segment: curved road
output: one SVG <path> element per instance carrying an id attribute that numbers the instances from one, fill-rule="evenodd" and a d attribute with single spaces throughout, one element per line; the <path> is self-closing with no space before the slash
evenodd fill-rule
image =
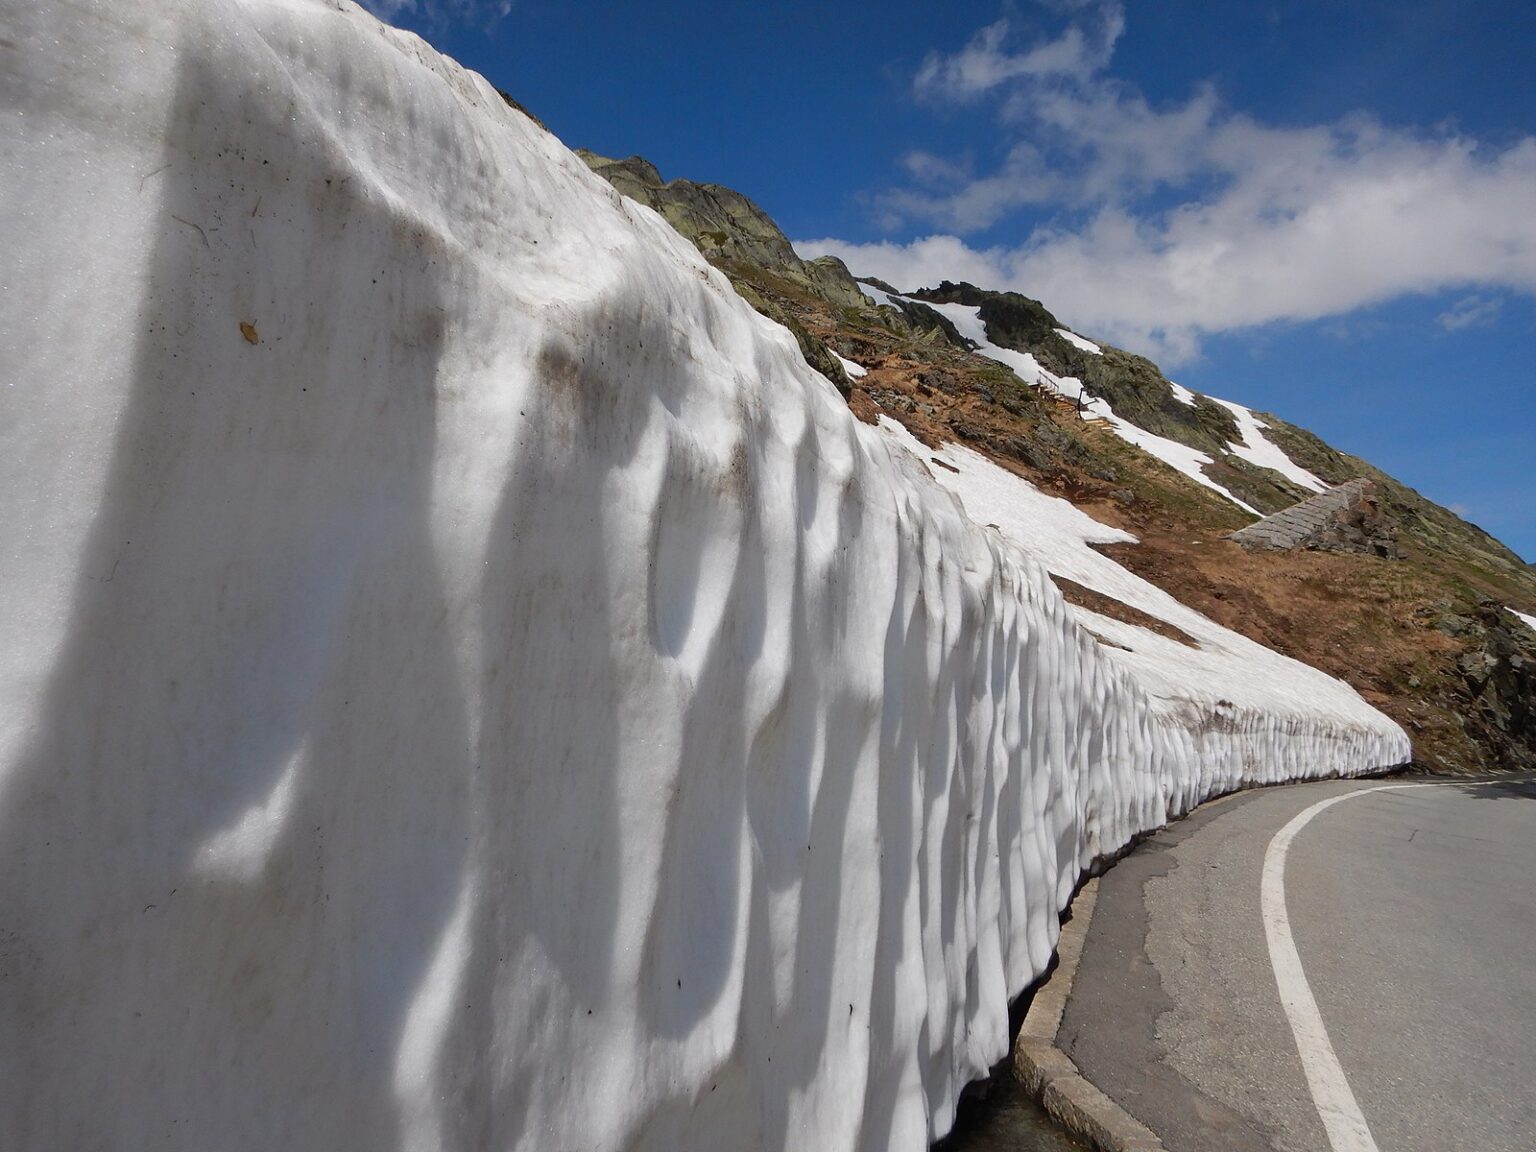
<path id="1" fill-rule="evenodd" d="M 1329 782 L 1246 793 L 1210 805 L 1149 839 L 1102 877 L 1095 913 L 1058 1041 L 1090 1079 L 1161 1136 L 1171 1152 L 1445 1152 L 1468 1147 L 1487 1152 L 1530 1152 L 1536 1140 L 1536 780 L 1505 780 L 1429 787 L 1402 787 L 1419 781 Z M 1288 932 L 1266 929 L 1262 896 L 1266 853 L 1281 876 Z M 1289 1014 L 1276 979 L 1277 963 L 1288 986 Z M 1294 947 L 1292 972 L 1284 955 L 1287 936 Z M 1359 792 L 1330 806 L 1318 802 Z"/>

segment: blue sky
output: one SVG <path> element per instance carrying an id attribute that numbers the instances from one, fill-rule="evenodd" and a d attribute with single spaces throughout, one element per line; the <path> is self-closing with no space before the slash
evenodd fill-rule
<path id="1" fill-rule="evenodd" d="M 1150 355 L 1186 386 L 1278 413 L 1365 457 L 1536 559 L 1536 74 L 1536 7 L 1500 2 L 1119 3 L 1114 0 L 845 4 L 596 4 L 550 0 L 370 0 L 374 11 L 417 32 L 522 101 L 570 145 L 649 157 L 667 175 L 724 183 L 756 199 L 807 252 L 836 251 L 856 270 L 911 288 L 945 277 L 1027 292 L 1084 332 Z"/>

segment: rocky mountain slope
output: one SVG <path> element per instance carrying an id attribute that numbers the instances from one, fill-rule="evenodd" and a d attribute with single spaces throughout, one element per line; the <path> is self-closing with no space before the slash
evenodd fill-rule
<path id="1" fill-rule="evenodd" d="M 965 444 L 1048 492 L 1066 497 L 1106 525 L 1131 531 L 1139 542 L 1103 546 L 1116 560 L 1222 624 L 1344 679 L 1411 731 L 1420 765 L 1448 773 L 1536 767 L 1536 633 L 1512 611 L 1536 612 L 1536 572 L 1496 539 L 1383 472 L 1282 418 L 1183 390 L 1145 358 L 1071 332 L 1039 300 L 950 282 L 904 293 L 877 281 L 857 282 L 836 259 L 803 260 L 760 207 L 719 185 L 666 180 L 641 158 L 613 162 L 584 152 L 586 162 L 622 192 L 658 210 L 724 272 L 755 308 L 790 325 L 811 361 L 843 390 L 860 419 L 891 418 L 934 448 L 949 441 Z M 1336 484 L 1371 480 L 1385 545 L 1254 554 L 1225 539 L 1226 534 Z M 1087 604 L 1091 594 L 1063 583 L 1067 597 Z"/>
<path id="2" fill-rule="evenodd" d="M 832 257 L 810 262 L 800 259 L 775 223 L 747 197 L 719 185 L 694 183 L 683 178 L 665 182 L 656 168 L 640 156 L 615 161 L 580 148 L 576 154 L 624 195 L 659 212 L 674 228 L 693 241 L 709 261 L 729 276 L 739 293 L 759 311 L 791 329 L 807 361 L 847 394 L 850 382 L 835 356 L 799 322 L 796 310 L 781 303 L 787 296 L 806 294 L 838 310 L 864 308 L 864 297 L 841 262 Z"/>

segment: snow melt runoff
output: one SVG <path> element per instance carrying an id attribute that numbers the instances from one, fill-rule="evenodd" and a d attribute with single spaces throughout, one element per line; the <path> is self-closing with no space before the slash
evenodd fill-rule
<path id="1" fill-rule="evenodd" d="M 975 525 L 898 442 L 855 421 L 784 330 L 757 316 L 661 217 L 622 199 L 478 77 L 338 0 L 13 1 L 0 16 L 7 56 L 0 224 L 12 270 L 0 300 L 0 860 L 0 1146 L 201 1149 L 920 1149 L 950 1126 L 958 1091 L 1007 1050 L 1007 1002 L 1047 965 L 1064 901 L 1088 861 L 1238 781 L 1378 769 L 1408 756 L 1404 734 L 1343 686 L 1294 667 L 1290 687 L 1221 702 L 1197 684 L 1179 701 L 1095 641 L 1019 543 Z"/>

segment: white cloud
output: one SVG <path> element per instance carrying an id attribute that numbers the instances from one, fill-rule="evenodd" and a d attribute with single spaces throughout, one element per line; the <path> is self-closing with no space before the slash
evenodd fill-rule
<path id="1" fill-rule="evenodd" d="M 920 219 L 964 233 L 986 228 L 1022 206 L 1052 202 L 1061 192 L 1061 181 L 1046 166 L 1036 149 L 1026 142 L 1013 146 L 999 170 L 979 178 L 964 175 L 964 168 L 926 153 L 913 153 L 903 158 L 903 166 L 924 186 L 919 189 L 892 189 L 869 197 L 878 219 L 888 228 L 900 227 L 905 220 Z"/>
<path id="2" fill-rule="evenodd" d="M 1454 134 L 1394 130 L 1363 114 L 1315 126 L 1277 127 L 1229 110 L 1209 85 L 1177 104 L 1155 108 L 1136 90 L 1105 75 L 1055 72 L 1039 63 L 1071 55 L 1066 45 L 1089 43 L 1091 30 L 1013 54 L 1004 50 L 1007 26 L 997 23 L 954 57 L 929 57 L 914 84 L 922 95 L 940 89 L 959 98 L 993 92 L 999 123 L 1014 139 L 1001 164 L 982 174 L 929 157 L 919 166 L 922 186 L 887 190 L 869 197 L 879 220 L 891 227 L 927 226 L 934 233 L 908 243 L 849 244 L 830 238 L 797 245 L 804 253 L 834 252 L 855 269 L 909 288 L 947 278 L 1021 291 L 1044 300 L 1075 328 L 1174 362 L 1197 354 L 1201 334 L 1270 323 L 1339 316 L 1407 294 L 1470 288 L 1536 290 L 1536 139 L 1527 137 L 1499 151 Z M 1037 226 L 1024 244 L 975 248 L 961 238 L 1034 205 L 1065 213 L 1065 222 Z M 1472 294 L 1439 319 L 1448 331 L 1489 321 L 1498 302 Z M 1095 6 L 1088 17 L 1109 52 L 1123 20 L 1118 4 Z"/>
<path id="3" fill-rule="evenodd" d="M 1470 295 L 1456 300 L 1449 309 L 1437 316 L 1437 322 L 1447 331 L 1456 331 L 1471 327 L 1487 326 L 1497 320 L 1502 310 L 1501 298 Z"/>
<path id="4" fill-rule="evenodd" d="M 1021 53 L 1011 54 L 1002 50 L 1011 26 L 1006 18 L 982 29 L 962 51 L 949 55 L 930 53 L 916 75 L 915 88 L 921 96 L 962 101 L 972 99 L 1007 81 L 1022 77 L 1075 77 L 1088 75 L 1106 66 L 1124 26 L 1124 12 L 1118 3 L 1096 5 L 1098 18 L 1093 27 L 1071 24 L 1057 39 L 1044 41 Z"/>
<path id="5" fill-rule="evenodd" d="M 930 152 L 914 149 L 900 158 L 901 167 L 920 183 L 927 185 L 943 185 L 963 182 L 972 176 L 973 165 L 969 155 L 957 161 L 949 161 Z"/>
<path id="6" fill-rule="evenodd" d="M 794 249 L 806 260 L 821 255 L 833 255 L 843 259 L 855 275 L 880 279 L 903 291 L 935 285 L 942 280 L 969 281 L 978 285 L 1005 286 L 1008 279 L 1008 254 L 1005 250 L 977 251 L 955 236 L 937 235 L 902 244 L 886 242 L 866 244 L 851 243 L 833 238 L 794 241 Z"/>

